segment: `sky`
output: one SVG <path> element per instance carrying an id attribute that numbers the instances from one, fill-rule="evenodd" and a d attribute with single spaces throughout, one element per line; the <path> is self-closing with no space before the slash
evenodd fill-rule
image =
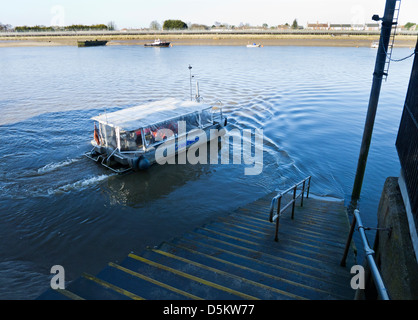
<path id="1" fill-rule="evenodd" d="M 196 23 L 210 26 L 218 22 L 238 26 L 242 23 L 257 26 L 265 23 L 271 26 L 287 23 L 291 24 L 295 18 L 300 25 L 306 26 L 307 22 L 334 23 L 372 23 L 371 17 L 374 13 L 383 16 L 386 0 L 250 0 L 107 0 L 16 0 L 12 1 L 0 0 L 0 22 L 14 26 L 29 26 L 40 25 L 44 26 L 82 24 L 87 25 L 107 23 L 113 21 L 118 29 L 127 28 L 148 28 L 153 20 L 157 21 L 162 25 L 166 19 L 179 19 L 187 23 Z M 414 22 L 418 23 L 418 0 L 402 0 L 399 18 L 399 23 Z"/>

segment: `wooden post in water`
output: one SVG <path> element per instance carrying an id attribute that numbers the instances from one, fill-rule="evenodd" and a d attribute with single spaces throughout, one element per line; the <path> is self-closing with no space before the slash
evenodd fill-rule
<path id="1" fill-rule="evenodd" d="M 357 206 L 357 201 L 360 197 L 360 194 L 370 145 L 376 113 L 386 61 L 387 58 L 388 46 L 390 39 L 396 3 L 399 0 L 386 0 L 385 12 L 382 19 L 380 39 L 373 76 L 373 81 L 370 95 L 368 108 L 358 162 L 356 174 L 351 197 L 351 203 L 349 206 L 349 211 L 354 210 Z M 351 242 L 356 223 L 356 219 L 354 215 L 352 222 L 343 257 L 341 263 L 345 267 L 346 259 Z M 378 16 L 373 16 L 373 20 L 380 20 Z"/>

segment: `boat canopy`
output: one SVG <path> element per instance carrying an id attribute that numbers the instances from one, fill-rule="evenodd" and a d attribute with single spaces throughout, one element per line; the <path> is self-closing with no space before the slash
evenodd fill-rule
<path id="1" fill-rule="evenodd" d="M 150 126 L 159 123 L 170 120 L 174 118 L 179 117 L 195 112 L 200 112 L 205 109 L 211 108 L 209 104 L 204 104 L 193 101 L 186 101 L 173 98 L 169 98 L 167 99 L 153 102 L 133 107 L 128 108 L 110 113 L 102 114 L 91 119 L 115 128 L 118 127 L 126 131 L 131 131 Z"/>

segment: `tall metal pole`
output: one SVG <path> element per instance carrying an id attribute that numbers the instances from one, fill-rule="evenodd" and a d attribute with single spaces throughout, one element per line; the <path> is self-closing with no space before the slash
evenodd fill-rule
<path id="1" fill-rule="evenodd" d="M 190 98 L 191 102 L 193 100 L 192 95 L 192 76 L 191 71 L 192 67 L 190 64 L 189 67 L 188 66 L 190 73 Z"/>
<path id="2" fill-rule="evenodd" d="M 384 71 L 388 48 L 393 22 L 395 7 L 397 0 L 387 0 L 386 3 L 384 15 L 382 19 L 381 32 L 379 44 L 373 76 L 373 80 L 366 119 L 360 151 L 357 168 L 352 194 L 352 200 L 356 201 L 360 198 L 360 194 L 365 170 L 372 134 L 376 113 Z M 378 20 L 378 16 L 374 16 L 373 19 Z"/>
<path id="3" fill-rule="evenodd" d="M 357 206 L 357 200 L 359 199 L 370 145 L 376 113 L 380 92 L 385 66 L 392 27 L 395 8 L 397 0 L 386 0 L 386 4 L 383 18 L 382 19 L 380 39 L 373 76 L 373 81 L 370 95 L 368 108 L 360 151 L 355 179 L 352 192 L 351 201 L 348 209 L 351 214 Z M 354 215 L 353 218 L 341 264 L 343 266 L 345 266 L 349 248 L 350 246 L 356 223 L 356 219 Z M 381 19 L 375 15 L 372 19 L 377 21 Z"/>

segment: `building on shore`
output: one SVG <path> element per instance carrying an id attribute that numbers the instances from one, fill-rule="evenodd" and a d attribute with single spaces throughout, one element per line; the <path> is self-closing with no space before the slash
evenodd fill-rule
<path id="1" fill-rule="evenodd" d="M 333 30 L 341 31 L 344 30 L 351 30 L 351 24 L 330 24 L 330 28 L 328 29 Z"/>
<path id="2" fill-rule="evenodd" d="M 328 30 L 329 28 L 329 23 L 321 23 L 317 22 L 315 23 L 311 23 L 307 22 L 307 29 L 316 30 Z"/>
<path id="3" fill-rule="evenodd" d="M 365 24 L 329 24 L 329 26 L 328 30 L 345 31 L 363 31 L 361 30 L 368 31 L 379 31 L 380 27 L 379 23 L 367 23 Z M 312 28 L 310 29 L 314 29 L 316 28 Z"/>
<path id="4" fill-rule="evenodd" d="M 364 26 L 364 30 L 369 31 L 378 31 L 380 30 L 380 26 L 379 23 L 366 23 Z"/>

